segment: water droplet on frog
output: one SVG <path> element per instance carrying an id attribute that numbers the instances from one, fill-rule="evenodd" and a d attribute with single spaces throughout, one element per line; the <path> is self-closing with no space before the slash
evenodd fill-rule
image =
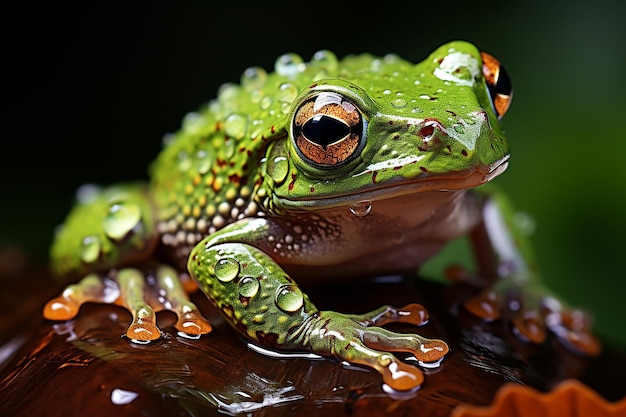
<path id="1" fill-rule="evenodd" d="M 225 104 L 230 101 L 238 95 L 239 91 L 239 87 L 232 83 L 224 83 L 219 87 L 217 95 L 218 99 L 221 104 Z"/>
<path id="2" fill-rule="evenodd" d="M 424 111 L 422 109 L 418 107 L 415 107 L 411 109 L 411 112 L 414 113 L 420 113 Z"/>
<path id="3" fill-rule="evenodd" d="M 126 201 L 122 201 L 111 204 L 108 212 L 103 222 L 103 230 L 108 237 L 114 240 L 121 240 L 137 226 L 141 218 L 141 210 L 138 204 Z"/>
<path id="4" fill-rule="evenodd" d="M 267 79 L 267 72 L 263 68 L 259 67 L 248 67 L 243 73 L 240 81 L 243 88 L 248 91 L 258 89 L 264 85 Z"/>
<path id="5" fill-rule="evenodd" d="M 95 261 L 98 257 L 100 253 L 101 247 L 101 243 L 99 237 L 96 235 L 91 235 L 83 237 L 81 244 L 81 249 L 80 254 L 81 260 L 87 263 L 91 263 Z"/>
<path id="6" fill-rule="evenodd" d="M 311 59 L 311 65 L 324 70 L 331 72 L 337 70 L 338 61 L 336 55 L 332 52 L 328 50 L 322 50 L 315 52 Z"/>
<path id="7" fill-rule="evenodd" d="M 288 77 L 296 75 L 302 72 L 306 69 L 306 65 L 304 63 L 302 58 L 298 55 L 294 53 L 286 53 L 277 58 L 275 65 L 275 71 L 280 75 Z"/>
<path id="8" fill-rule="evenodd" d="M 197 172 L 201 174 L 205 174 L 210 170 L 212 162 L 211 158 L 209 156 L 208 152 L 204 150 L 201 150 L 197 152 Z"/>
<path id="9" fill-rule="evenodd" d="M 260 287 L 259 281 L 254 277 L 248 276 L 244 276 L 239 282 L 239 295 L 246 298 L 250 298 L 256 295 Z"/>
<path id="10" fill-rule="evenodd" d="M 296 98 L 298 94 L 298 90 L 294 84 L 290 83 L 284 83 L 279 86 L 279 90 L 276 95 L 276 99 L 280 102 L 286 103 L 290 103 Z"/>
<path id="11" fill-rule="evenodd" d="M 206 118 L 199 113 L 195 112 L 188 112 L 184 117 L 182 122 L 182 126 L 184 130 L 190 133 L 196 133 L 205 128 L 207 123 Z"/>
<path id="12" fill-rule="evenodd" d="M 354 215 L 358 217 L 363 217 L 367 215 L 371 212 L 372 206 L 372 205 L 371 201 L 361 201 L 353 204 L 349 207 L 350 212 Z"/>
<path id="13" fill-rule="evenodd" d="M 186 151 L 181 150 L 177 155 L 177 165 L 179 169 L 181 172 L 185 172 L 189 170 L 191 166 L 191 162 L 192 162 L 188 155 Z"/>
<path id="14" fill-rule="evenodd" d="M 399 98 L 393 100 L 392 103 L 391 103 L 393 107 L 397 108 L 401 108 L 406 107 L 407 103 L 405 99 Z"/>
<path id="15" fill-rule="evenodd" d="M 227 135 L 232 138 L 238 140 L 244 137 L 247 129 L 248 121 L 247 117 L 243 115 L 237 113 L 233 113 L 226 118 L 224 122 L 224 130 Z"/>
<path id="16" fill-rule="evenodd" d="M 100 192 L 100 187 L 96 185 L 92 184 L 84 184 L 77 189 L 76 194 L 76 199 L 79 204 L 91 204 L 99 196 Z"/>
<path id="17" fill-rule="evenodd" d="M 289 163 L 287 158 L 283 156 L 276 156 L 268 161 L 267 166 L 267 172 L 276 184 L 280 184 L 286 180 L 289 170 Z"/>
<path id="18" fill-rule="evenodd" d="M 454 124 L 453 128 L 457 133 L 462 134 L 464 133 L 464 128 L 462 124 Z"/>
<path id="19" fill-rule="evenodd" d="M 215 274 L 218 279 L 223 282 L 227 282 L 231 281 L 238 276 L 240 269 L 240 265 L 236 260 L 229 258 L 223 258 L 219 260 L 215 266 Z"/>
<path id="20" fill-rule="evenodd" d="M 292 284 L 286 284 L 279 287 L 276 294 L 276 305 L 282 310 L 286 312 L 294 312 L 301 308 L 303 304 L 304 299 L 302 294 L 298 287 Z"/>
<path id="21" fill-rule="evenodd" d="M 273 101 L 271 97 L 269 96 L 265 96 L 261 99 L 260 104 L 260 106 L 262 110 L 267 110 L 272 105 Z"/>

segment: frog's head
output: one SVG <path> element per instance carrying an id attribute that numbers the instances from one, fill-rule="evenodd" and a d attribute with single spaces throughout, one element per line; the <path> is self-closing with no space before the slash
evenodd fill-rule
<path id="1" fill-rule="evenodd" d="M 509 79 L 494 58 L 463 42 L 454 42 L 441 47 L 416 66 L 395 56 L 380 58 L 365 56 L 345 58 L 333 78 L 321 79 L 309 86 L 294 102 L 290 115 L 287 140 L 276 142 L 267 155 L 267 173 L 278 180 L 273 185 L 274 204 L 284 208 L 327 208 L 353 204 L 358 201 L 372 201 L 429 190 L 457 190 L 478 186 L 490 180 L 505 170 L 509 156 L 499 120 L 507 110 L 511 95 Z"/>

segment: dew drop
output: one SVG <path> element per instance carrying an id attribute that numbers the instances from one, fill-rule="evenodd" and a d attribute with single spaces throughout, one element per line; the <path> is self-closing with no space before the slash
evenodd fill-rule
<path id="1" fill-rule="evenodd" d="M 459 123 L 455 124 L 454 123 L 453 127 L 456 132 L 460 134 L 463 134 L 464 132 L 464 128 L 462 124 L 457 124 Z"/>
<path id="2" fill-rule="evenodd" d="M 279 74 L 287 77 L 294 76 L 302 72 L 306 69 L 306 65 L 304 63 L 302 58 L 298 55 L 294 53 L 286 53 L 277 58 L 275 65 L 275 71 Z"/>
<path id="3" fill-rule="evenodd" d="M 122 201 L 111 204 L 108 213 L 103 222 L 103 230 L 108 237 L 114 240 L 119 240 L 123 238 L 137 226 L 141 218 L 141 208 L 135 203 Z"/>
<path id="4" fill-rule="evenodd" d="M 244 137 L 247 129 L 248 120 L 246 116 L 236 113 L 233 113 L 226 118 L 224 122 L 224 130 L 227 135 L 232 138 L 238 140 Z"/>
<path id="5" fill-rule="evenodd" d="M 267 172 L 276 184 L 280 184 L 284 182 L 287 177 L 289 170 L 289 163 L 287 158 L 283 156 L 277 156 L 267 162 Z"/>
<path id="6" fill-rule="evenodd" d="M 239 293 L 242 297 L 251 298 L 257 294 L 260 287 L 259 281 L 254 277 L 248 276 L 244 276 L 239 282 Z"/>
<path id="7" fill-rule="evenodd" d="M 349 207 L 350 212 L 354 215 L 358 217 L 363 217 L 367 215 L 371 212 L 372 206 L 372 205 L 371 201 L 361 201 L 353 204 Z"/>
<path id="8" fill-rule="evenodd" d="M 101 243 L 99 237 L 96 235 L 85 236 L 82 240 L 80 254 L 81 260 L 87 263 L 91 263 L 97 260 L 101 250 Z"/>
<path id="9" fill-rule="evenodd" d="M 185 172 L 189 170 L 191 166 L 191 159 L 187 153 L 186 151 L 182 150 L 177 154 L 177 164 L 178 168 L 181 172 Z"/>
<path id="10" fill-rule="evenodd" d="M 392 103 L 391 103 L 393 107 L 397 108 L 401 108 L 406 107 L 407 103 L 405 99 L 399 98 L 393 100 Z"/>
<path id="11" fill-rule="evenodd" d="M 215 266 L 215 274 L 218 279 L 223 282 L 227 282 L 231 281 L 238 276 L 240 269 L 240 265 L 236 260 L 229 258 L 223 258 L 219 260 Z"/>
<path id="12" fill-rule="evenodd" d="M 297 286 L 290 284 L 286 284 L 279 287 L 276 294 L 276 305 L 282 310 L 286 312 L 295 312 L 303 306 L 303 296 L 301 292 Z"/>
<path id="13" fill-rule="evenodd" d="M 220 103 L 224 104 L 230 101 L 235 98 L 238 94 L 239 90 L 238 86 L 232 83 L 224 83 L 219 87 L 217 96 Z"/>
<path id="14" fill-rule="evenodd" d="M 248 91 L 258 89 L 264 85 L 267 79 L 267 72 L 263 68 L 259 67 L 248 67 L 243 73 L 240 81 L 243 88 Z"/>
<path id="15" fill-rule="evenodd" d="M 311 65 L 316 66 L 316 67 L 327 71 L 332 72 L 336 70 L 338 65 L 338 60 L 334 53 L 328 50 L 320 50 L 313 55 L 311 59 Z"/>
<path id="16" fill-rule="evenodd" d="M 195 112 L 188 112 L 184 117 L 182 122 L 182 126 L 184 130 L 190 133 L 197 133 L 206 126 L 206 118 L 199 113 Z"/>
<path id="17" fill-rule="evenodd" d="M 204 150 L 200 150 L 202 151 L 198 151 L 197 156 L 197 172 L 200 174 L 205 174 L 210 170 L 212 163 L 212 161 L 208 154 L 209 153 Z"/>
<path id="18" fill-rule="evenodd" d="M 296 98 L 298 94 L 298 90 L 294 84 L 290 83 L 284 83 L 279 86 L 279 90 L 276 95 L 276 99 L 280 102 L 285 103 L 290 103 Z"/>
<path id="19" fill-rule="evenodd" d="M 271 106 L 273 102 L 272 97 L 268 96 L 264 96 L 261 100 L 260 102 L 260 106 L 262 110 L 266 110 Z"/>

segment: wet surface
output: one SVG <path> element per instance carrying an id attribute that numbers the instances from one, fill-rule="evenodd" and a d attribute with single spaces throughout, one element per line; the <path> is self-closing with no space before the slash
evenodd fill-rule
<path id="1" fill-rule="evenodd" d="M 164 332 L 164 338 L 146 345 L 133 343 L 123 336 L 132 316 L 121 307 L 92 304 L 84 305 L 77 318 L 71 322 L 56 324 L 40 319 L 41 307 L 58 291 L 45 271 L 39 269 L 2 282 L 6 290 L 0 296 L 3 307 L 1 314 L 0 414 L 63 416 L 77 415 L 158 416 L 234 415 L 251 413 L 256 416 L 317 415 L 353 416 L 410 415 L 448 416 L 458 404 L 490 405 L 498 389 L 508 381 L 519 382 L 545 392 L 566 378 L 578 378 L 611 402 L 626 396 L 626 355 L 605 351 L 597 358 L 588 360 L 569 352 L 551 337 L 545 346 L 539 347 L 520 342 L 503 322 L 484 324 L 456 306 L 473 292 L 462 286 L 447 287 L 427 281 L 357 285 L 352 284 L 306 289 L 319 308 L 358 313 L 368 311 L 387 303 L 400 306 L 413 302 L 422 303 L 428 310 L 432 320 L 417 331 L 425 337 L 445 339 L 452 349 L 438 368 L 426 369 L 424 385 L 416 393 L 400 395 L 384 391 L 379 373 L 367 368 L 346 365 L 327 359 L 280 358 L 264 356 L 254 351 L 228 326 L 199 293 L 192 298 L 214 326 L 213 332 L 196 340 L 180 336 L 174 328 L 176 316 L 164 311 L 156 316 Z M 411 324 L 392 324 L 393 330 L 416 331 Z"/>

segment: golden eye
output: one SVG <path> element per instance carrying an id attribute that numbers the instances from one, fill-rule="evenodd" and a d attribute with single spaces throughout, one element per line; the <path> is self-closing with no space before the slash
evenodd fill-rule
<path id="1" fill-rule="evenodd" d="M 499 61 L 488 53 L 481 52 L 481 56 L 483 63 L 483 73 L 495 112 L 499 119 L 503 117 L 510 105 L 512 98 L 512 86 L 510 78 Z"/>
<path id="2" fill-rule="evenodd" d="M 301 157 L 320 167 L 335 167 L 348 161 L 357 154 L 364 137 L 363 116 L 352 102 L 339 94 L 331 92 L 323 92 L 304 101 L 297 110 L 294 116 L 292 130 L 296 148 Z"/>

